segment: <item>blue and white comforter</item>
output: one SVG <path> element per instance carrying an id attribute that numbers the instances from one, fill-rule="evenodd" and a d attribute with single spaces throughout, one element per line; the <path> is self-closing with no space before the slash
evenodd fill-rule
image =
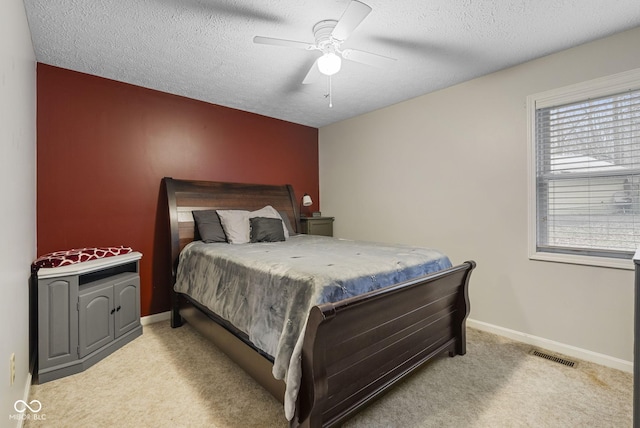
<path id="1" fill-rule="evenodd" d="M 288 419 L 292 419 L 301 376 L 300 358 L 306 322 L 311 307 L 326 302 L 334 302 L 380 288 L 451 267 L 448 257 L 435 250 L 422 248 L 347 240 L 311 235 L 296 235 L 283 242 L 242 244 L 236 245 L 224 243 L 206 244 L 198 240 L 187 245 L 180 254 L 175 291 L 187 294 L 247 334 L 253 344 L 274 358 L 273 374 L 276 379 L 286 379 L 285 412 Z"/>

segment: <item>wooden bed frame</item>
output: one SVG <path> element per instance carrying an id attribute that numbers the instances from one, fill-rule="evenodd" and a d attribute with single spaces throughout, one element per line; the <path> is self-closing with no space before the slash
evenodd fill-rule
<path id="1" fill-rule="evenodd" d="M 466 354 L 465 322 L 469 312 L 468 283 L 476 262 L 468 261 L 458 266 L 337 302 L 314 306 L 309 314 L 302 354 L 302 379 L 292 426 L 328 427 L 340 424 L 395 383 L 428 361 L 445 354 L 452 356 Z M 192 210 L 209 209 L 239 209 L 254 210 L 270 205 L 287 214 L 297 233 L 301 230 L 298 212 L 298 201 L 290 185 L 278 186 L 180 180 L 163 178 L 168 197 L 173 283 L 180 251 L 195 238 Z M 178 327 L 185 320 L 211 340 L 264 387 L 282 402 L 285 382 L 272 378 L 272 360 L 255 349 L 242 334 L 215 315 L 183 295 L 172 290 L 172 327 Z"/>

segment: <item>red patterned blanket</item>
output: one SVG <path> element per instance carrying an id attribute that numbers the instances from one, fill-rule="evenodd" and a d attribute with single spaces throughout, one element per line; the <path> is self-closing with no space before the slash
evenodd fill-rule
<path id="1" fill-rule="evenodd" d="M 41 256 L 33 262 L 33 266 L 37 269 L 42 268 L 52 268 L 79 263 L 91 260 L 131 253 L 133 250 L 129 247 L 120 246 L 118 247 L 100 247 L 73 249 L 64 251 L 58 251 L 46 254 Z"/>

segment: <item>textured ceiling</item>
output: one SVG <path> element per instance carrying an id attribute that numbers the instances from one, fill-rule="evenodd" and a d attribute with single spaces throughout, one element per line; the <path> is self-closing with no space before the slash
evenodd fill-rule
<path id="1" fill-rule="evenodd" d="M 312 28 L 319 21 L 341 17 L 351 0 L 24 0 L 37 60 L 44 63 L 305 125 L 319 127 L 396 103 L 539 57 L 640 25 L 640 0 L 455 0 L 362 0 L 373 9 L 342 46 L 396 58 L 394 64 L 382 69 L 344 60 L 342 70 L 332 78 L 333 108 L 328 106 L 326 78 L 315 84 L 303 85 L 302 81 L 320 52 L 285 47 L 253 44 L 254 35 L 314 43 Z"/>

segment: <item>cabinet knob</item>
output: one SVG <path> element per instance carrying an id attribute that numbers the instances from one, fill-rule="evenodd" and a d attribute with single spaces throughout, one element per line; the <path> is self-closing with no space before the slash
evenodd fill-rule
<path id="1" fill-rule="evenodd" d="M 116 310 L 117 309 L 112 309 L 110 312 L 110 314 L 114 314 Z"/>
<path id="2" fill-rule="evenodd" d="M 118 306 L 116 309 L 116 311 L 120 311 L 121 307 L 122 306 Z"/>

